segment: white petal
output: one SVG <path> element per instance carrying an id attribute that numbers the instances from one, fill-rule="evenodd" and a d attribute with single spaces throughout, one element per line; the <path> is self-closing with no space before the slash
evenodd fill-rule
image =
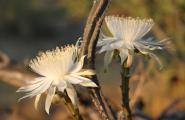
<path id="1" fill-rule="evenodd" d="M 69 97 L 71 101 L 75 108 L 76 106 L 77 108 L 77 102 L 78 102 L 77 98 L 77 94 L 74 88 L 71 84 L 67 84 L 67 88 L 66 89 L 68 96 Z"/>
<path id="2" fill-rule="evenodd" d="M 26 95 L 19 99 L 19 101 L 23 99 L 28 97 L 32 97 L 40 94 L 46 91 L 50 86 L 52 82 L 52 80 L 46 79 L 42 80 L 44 81 L 43 84 L 40 85 L 35 88 L 31 89 L 32 87 L 27 86 L 29 87 L 27 87 L 29 90 L 26 89 L 26 86 L 24 89 L 26 93 Z M 20 92 L 25 92 L 23 91 L 22 91 Z"/>
<path id="3" fill-rule="evenodd" d="M 120 17 L 107 16 L 109 17 L 105 17 L 105 20 L 106 24 L 110 31 L 113 35 L 114 36 L 119 37 L 117 38 L 122 38 L 123 36 L 123 32 L 122 21 L 118 18 Z"/>
<path id="4" fill-rule="evenodd" d="M 123 45 L 124 42 L 122 40 L 118 40 L 113 42 L 110 44 L 110 47 L 113 49 L 120 49 Z"/>
<path id="5" fill-rule="evenodd" d="M 105 53 L 104 60 L 104 68 L 107 69 L 109 64 L 111 63 L 114 53 L 114 51 L 108 51 Z"/>
<path id="6" fill-rule="evenodd" d="M 84 80 L 82 80 L 78 78 L 73 75 L 68 75 L 64 77 L 64 80 L 72 84 L 78 84 L 82 82 Z"/>
<path id="7" fill-rule="evenodd" d="M 133 53 L 129 53 L 128 55 L 126 67 L 130 67 L 132 64 L 134 55 L 134 51 Z"/>
<path id="8" fill-rule="evenodd" d="M 83 86 L 92 87 L 97 87 L 97 85 L 88 78 L 76 75 L 71 75 L 67 77 L 69 78 L 68 79 L 64 79 L 69 83 L 74 84 L 79 84 Z"/>
<path id="9" fill-rule="evenodd" d="M 97 53 L 100 54 L 103 52 L 107 51 L 111 51 L 115 49 L 111 48 L 109 44 L 107 45 L 102 46 L 100 50 L 99 49 Z"/>
<path id="10" fill-rule="evenodd" d="M 45 103 L 45 110 L 49 115 L 49 111 L 51 104 L 52 100 L 55 94 L 56 88 L 56 87 L 51 86 L 48 91 Z"/>
<path id="11" fill-rule="evenodd" d="M 113 37 L 108 37 L 98 40 L 97 47 L 103 46 L 107 44 L 109 44 L 113 42 L 119 40 L 117 38 Z"/>
<path id="12" fill-rule="evenodd" d="M 159 65 L 159 69 L 162 69 L 163 67 L 163 66 L 160 60 L 156 55 L 152 53 L 148 53 L 150 57 L 157 61 L 157 62 Z"/>
<path id="13" fill-rule="evenodd" d="M 64 91 L 67 86 L 66 81 L 63 80 L 62 79 L 57 87 L 59 91 L 64 92 Z"/>
<path id="14" fill-rule="evenodd" d="M 83 82 L 79 84 L 85 87 L 98 87 L 94 82 L 90 81 L 91 82 Z"/>
<path id="15" fill-rule="evenodd" d="M 128 56 L 128 50 L 126 49 L 122 49 L 119 51 L 119 55 L 121 59 L 121 63 L 122 65 Z"/>
<path id="16" fill-rule="evenodd" d="M 143 19 L 127 17 L 126 18 L 120 17 L 109 16 L 105 18 L 106 23 L 109 29 L 113 35 L 113 37 L 120 38 L 124 41 L 125 48 L 126 47 L 134 49 L 133 48 L 133 41 L 136 41 L 140 39 L 151 29 L 154 24 L 153 20 L 151 19 Z"/>
<path id="17" fill-rule="evenodd" d="M 159 49 L 160 50 L 164 48 L 164 45 L 162 43 L 153 41 L 149 42 L 146 40 L 140 40 L 142 41 L 138 41 L 134 44 L 139 48 L 141 49 L 154 50 Z"/>
<path id="18" fill-rule="evenodd" d="M 78 63 L 75 64 L 77 65 L 74 65 L 71 71 L 71 73 L 75 73 L 81 70 L 83 66 L 85 56 L 86 55 L 82 56 L 78 62 Z"/>
<path id="19" fill-rule="evenodd" d="M 29 92 L 37 88 L 42 85 L 45 81 L 46 80 L 48 79 L 45 77 L 39 77 L 37 78 L 33 79 L 35 80 L 27 81 L 27 86 L 22 87 L 17 90 L 16 92 Z"/>
<path id="20" fill-rule="evenodd" d="M 154 38 L 150 37 L 146 39 L 141 39 L 139 42 L 144 45 L 151 46 L 153 46 L 158 47 L 156 46 L 160 47 L 164 47 L 164 45 L 168 42 L 170 42 L 166 39 L 159 41 L 154 40 Z"/>
<path id="21" fill-rule="evenodd" d="M 90 79 L 80 76 L 73 74 L 66 76 L 63 78 L 68 82 L 72 84 L 78 84 L 82 82 L 87 82 L 92 81 Z"/>
<path id="22" fill-rule="evenodd" d="M 27 85 L 32 84 L 34 84 L 40 82 L 45 78 L 47 77 L 38 77 L 33 80 L 27 80 L 26 83 Z"/>
<path id="23" fill-rule="evenodd" d="M 58 48 L 58 47 L 55 49 L 41 53 L 34 59 L 30 62 L 29 66 L 37 73 L 43 76 L 45 76 L 49 78 L 56 78 L 60 76 L 62 74 L 64 74 L 70 70 L 74 63 L 73 57 L 76 47 L 72 45 L 70 47 L 69 45 L 62 48 Z"/>
<path id="24" fill-rule="evenodd" d="M 139 43 L 138 43 L 136 44 L 135 45 L 136 49 L 138 49 L 140 53 L 141 52 L 142 54 L 146 54 L 144 55 L 148 54 L 148 51 L 145 46 Z"/>
<path id="25" fill-rule="evenodd" d="M 41 94 L 38 94 L 35 99 L 35 101 L 34 106 L 37 111 L 39 100 L 40 100 Z"/>
<path id="26" fill-rule="evenodd" d="M 111 43 L 110 38 L 111 38 L 113 37 L 109 37 L 105 35 L 104 34 L 100 29 L 100 31 L 99 38 L 97 43 L 97 47 L 103 46 L 104 45 L 108 43 L 109 43 L 109 40 Z"/>
<path id="27" fill-rule="evenodd" d="M 90 69 L 82 69 L 82 70 L 76 73 L 73 74 L 78 75 L 83 75 L 81 76 L 90 75 L 95 75 L 96 73 L 94 70 Z"/>

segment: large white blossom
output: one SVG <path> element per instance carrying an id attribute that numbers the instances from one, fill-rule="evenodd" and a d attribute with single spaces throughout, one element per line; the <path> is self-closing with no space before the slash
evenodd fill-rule
<path id="1" fill-rule="evenodd" d="M 104 58 L 104 63 L 106 68 L 111 61 L 114 53 L 114 49 L 119 51 L 119 55 L 121 59 L 121 65 L 126 59 L 129 66 L 132 62 L 132 59 L 135 52 L 135 51 L 139 51 L 141 53 L 145 55 L 148 55 L 156 60 L 161 66 L 161 64 L 157 56 L 150 51 L 152 51 L 158 49 L 160 50 L 163 49 L 165 40 L 161 41 L 155 41 L 151 38 L 146 39 L 142 38 L 150 31 L 154 24 L 153 20 L 151 19 L 144 19 L 127 17 L 123 17 L 107 16 L 106 18 L 105 16 L 105 21 L 108 28 L 112 34 L 112 37 L 105 36 L 104 34 L 100 34 L 102 35 L 99 40 L 97 46 L 102 48 L 97 52 L 99 53 L 106 52 Z"/>
<path id="2" fill-rule="evenodd" d="M 63 48 L 57 48 L 53 50 L 42 53 L 37 57 L 31 61 L 29 65 L 33 71 L 37 73 L 42 76 L 33 79 L 35 80 L 28 81 L 26 86 L 19 88 L 17 92 L 25 92 L 26 94 L 25 96 L 21 98 L 21 99 L 29 97 L 33 97 L 36 96 L 35 102 L 35 106 L 36 108 L 42 93 L 47 92 L 47 95 L 45 103 L 45 110 L 49 115 L 49 109 L 53 98 L 55 94 L 56 90 L 62 92 L 66 91 L 74 106 L 78 105 L 77 104 L 77 97 L 76 92 L 72 84 L 79 84 L 83 86 L 90 87 L 96 87 L 98 86 L 94 83 L 88 78 L 87 78 L 83 76 L 89 75 L 93 75 L 96 73 L 92 70 L 88 69 L 82 69 L 84 61 L 85 56 L 81 57 L 78 61 L 77 56 L 77 47 L 72 45 L 71 46 L 67 46 Z"/>

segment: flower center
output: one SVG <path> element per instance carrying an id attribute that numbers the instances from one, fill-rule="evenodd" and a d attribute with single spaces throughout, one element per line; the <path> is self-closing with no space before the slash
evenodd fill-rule
<path id="1" fill-rule="evenodd" d="M 52 84 L 54 86 L 58 86 L 59 82 L 59 79 L 55 79 Z"/>
<path id="2" fill-rule="evenodd" d="M 61 80 L 64 80 L 64 76 L 66 75 L 61 75 L 60 77 L 54 80 L 52 84 L 55 86 L 58 86 Z"/>
<path id="3" fill-rule="evenodd" d="M 131 50 L 134 49 L 133 41 L 129 39 L 124 39 L 126 40 L 122 40 L 124 41 L 123 46 L 124 47 Z"/>

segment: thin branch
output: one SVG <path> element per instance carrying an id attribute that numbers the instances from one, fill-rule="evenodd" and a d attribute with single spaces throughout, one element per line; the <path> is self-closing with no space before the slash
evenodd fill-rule
<path id="1" fill-rule="evenodd" d="M 81 56 L 87 54 L 87 67 L 91 69 L 95 69 L 95 53 L 97 41 L 99 36 L 100 28 L 101 27 L 104 16 L 104 14 L 110 2 L 110 0 L 96 0 L 98 1 L 94 1 L 94 3 L 92 7 L 89 15 L 87 21 L 86 25 L 84 29 L 83 40 L 83 42 L 81 50 Z M 99 112 L 103 120 L 111 119 L 115 119 L 115 117 L 112 113 L 109 106 L 106 101 L 101 92 L 100 88 L 91 88 L 90 91 L 91 97 L 93 102 L 95 106 Z M 92 79 L 98 86 L 99 84 L 97 77 L 98 76 L 92 76 Z"/>
<path id="2" fill-rule="evenodd" d="M 145 120 L 152 120 L 154 119 L 140 111 L 135 111 L 132 113 L 132 117 L 136 117 L 143 118 Z"/>
<path id="3" fill-rule="evenodd" d="M 164 109 L 160 115 L 159 114 L 158 120 L 161 120 L 168 116 L 169 111 L 172 109 L 176 106 L 178 106 L 176 105 L 185 100 L 185 97 L 180 97 L 182 98 L 178 98 L 174 100 L 171 104 Z"/>
<path id="4" fill-rule="evenodd" d="M 35 77 L 34 76 L 33 74 L 29 72 L 25 69 L 23 68 L 21 71 L 18 67 L 17 69 L 17 66 L 12 66 L 11 64 L 11 67 L 8 66 L 4 68 L 0 69 L 0 80 L 5 83 L 11 85 L 15 87 L 20 87 L 24 85 L 25 85 L 25 80 L 31 80 Z"/>

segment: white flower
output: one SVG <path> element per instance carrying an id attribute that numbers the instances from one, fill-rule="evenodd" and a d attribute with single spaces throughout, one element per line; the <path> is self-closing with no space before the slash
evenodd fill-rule
<path id="1" fill-rule="evenodd" d="M 35 103 L 35 107 L 37 107 L 38 102 L 40 98 L 41 94 L 47 91 L 47 95 L 45 105 L 45 109 L 48 114 L 49 114 L 49 109 L 53 98 L 55 94 L 56 90 L 62 92 L 66 91 L 74 106 L 78 105 L 77 104 L 77 97 L 76 92 L 72 84 L 79 84 L 83 86 L 90 87 L 96 87 L 98 86 L 94 83 L 88 78 L 84 77 L 86 75 L 93 75 L 96 73 L 92 70 L 88 69 L 82 69 L 84 61 L 85 56 L 81 57 L 79 61 L 77 59 L 77 55 L 76 51 L 77 49 L 75 46 L 71 45 L 72 46 L 67 46 L 63 48 L 57 48 L 54 50 L 48 51 L 44 53 L 42 53 L 37 57 L 31 61 L 29 65 L 33 71 L 34 70 L 37 73 L 41 75 L 41 77 L 38 77 L 31 81 L 27 81 L 27 86 L 22 87 L 17 91 L 20 92 L 25 92 L 26 94 L 25 96 L 20 99 L 36 96 Z"/>
<path id="2" fill-rule="evenodd" d="M 103 38 L 100 38 L 98 42 L 97 46 L 102 48 L 98 51 L 98 53 L 107 52 L 105 53 L 104 62 L 106 68 L 111 61 L 114 53 L 114 49 L 119 51 L 119 55 L 121 59 L 121 65 L 126 59 L 127 61 L 127 65 L 130 66 L 132 62 L 133 54 L 134 56 L 135 51 L 138 51 L 143 54 L 148 55 L 156 60 L 160 63 L 160 62 L 157 56 L 150 51 L 158 49 L 160 50 L 163 49 L 164 45 L 162 44 L 166 41 L 158 41 L 160 42 L 155 41 L 154 42 L 152 38 L 144 39 L 143 40 L 143 36 L 150 31 L 154 24 L 153 20 L 151 19 L 144 19 L 127 17 L 125 18 L 121 17 L 109 16 L 105 18 L 106 25 L 112 34 L 112 37 L 105 36 L 104 34 L 101 34 Z"/>

